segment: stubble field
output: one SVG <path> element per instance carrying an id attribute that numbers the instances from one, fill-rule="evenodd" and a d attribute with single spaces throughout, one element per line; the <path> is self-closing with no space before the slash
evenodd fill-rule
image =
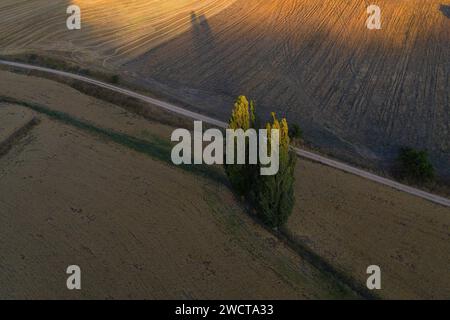
<path id="1" fill-rule="evenodd" d="M 65 85 L 44 79 L 0 71 L 0 97 L 7 97 L 48 108 L 47 113 L 40 114 L 41 122 L 0 159 L 0 214 L 2 233 L 0 264 L 3 270 L 0 281 L 7 284 L 0 292 L 3 297 L 71 297 L 64 286 L 64 265 L 78 261 L 87 272 L 85 297 L 108 298 L 184 298 L 282 298 L 321 298 L 350 296 L 325 275 L 250 218 L 220 179 L 216 181 L 170 166 L 159 156 L 161 150 L 166 150 L 172 127 L 143 119 L 116 106 L 85 95 Z M 361 286 L 365 285 L 367 265 L 377 264 L 382 268 L 383 289 L 378 294 L 385 298 L 449 298 L 450 284 L 447 276 L 450 263 L 450 210 L 445 208 L 319 164 L 300 160 L 296 170 L 296 206 L 286 228 L 301 245 L 310 249 Z M 62 123 L 47 115 L 48 111 L 59 112 L 99 128 L 104 128 L 149 142 L 156 151 L 145 153 L 130 149 L 124 141 L 93 134 L 74 125 L 73 121 Z M 33 114 L 23 106 L 1 106 L 2 114 Z"/>
<path id="2" fill-rule="evenodd" d="M 26 104 L 41 107 L 36 111 L 26 106 L 0 102 L 0 129 L 11 127 L 12 114 L 37 116 L 41 121 L 23 136 L 15 140 L 13 146 L 0 159 L 0 295 L 4 299 L 234 299 L 298 299 L 356 297 L 332 278 L 313 266 L 247 215 L 245 210 L 229 189 L 212 175 L 205 175 L 176 168 L 160 157 L 170 144 L 166 141 L 170 127 L 148 121 L 118 107 L 83 95 L 71 88 L 46 80 L 15 75 L 1 72 L 1 97 L 20 95 Z M 73 264 L 80 265 L 82 272 L 82 290 L 74 292 L 66 289 L 66 268 Z M 15 116 L 17 127 L 25 122 Z"/>
<path id="3" fill-rule="evenodd" d="M 274 110 L 287 115 L 291 121 L 302 125 L 310 142 L 324 151 L 349 161 L 386 168 L 400 146 L 410 146 L 428 150 L 441 175 L 448 175 L 449 160 L 450 112 L 449 80 L 450 34 L 449 3 L 445 1 L 398 0 L 394 1 L 381 0 L 377 2 L 382 11 L 382 30 L 370 31 L 365 27 L 367 2 L 342 0 L 278 0 L 138 1 L 33 0 L 29 1 L 4 0 L 0 5 L 0 54 L 13 54 L 29 52 L 61 57 L 84 65 L 122 72 L 137 85 L 173 97 L 202 112 L 224 119 L 228 117 L 228 107 L 236 95 L 245 94 L 256 100 L 262 115 Z M 80 5 L 83 13 L 82 31 L 68 31 L 65 27 L 65 8 L 72 3 Z"/>

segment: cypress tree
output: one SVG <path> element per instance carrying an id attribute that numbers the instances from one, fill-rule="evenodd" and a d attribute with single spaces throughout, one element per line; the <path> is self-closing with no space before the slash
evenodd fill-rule
<path id="1" fill-rule="evenodd" d="M 232 186 L 236 193 L 241 196 L 247 196 L 252 187 L 252 185 L 255 181 L 256 172 L 258 168 L 257 165 L 250 165 L 248 161 L 248 153 L 247 155 L 246 164 L 235 164 L 229 165 L 225 164 L 225 170 Z M 234 130 L 241 129 L 245 131 L 251 128 L 255 128 L 255 124 L 256 120 L 254 110 L 254 105 L 253 101 L 249 102 L 245 96 L 239 96 L 235 103 L 229 123 L 229 128 Z M 249 150 L 248 145 L 247 139 L 245 144 L 246 150 Z M 236 161 L 237 150 L 235 148 L 235 159 L 234 163 L 238 163 Z"/>
<path id="2" fill-rule="evenodd" d="M 270 129 L 278 129 L 280 133 L 279 150 L 279 169 L 278 173 L 272 176 L 258 176 L 257 181 L 254 185 L 251 194 L 251 201 L 256 209 L 261 220 L 270 227 L 277 228 L 286 223 L 293 209 L 295 203 L 294 190 L 294 184 L 295 180 L 294 173 L 297 157 L 290 149 L 289 127 L 285 118 L 279 121 L 274 113 L 272 113 L 272 123 L 267 123 L 266 128 L 268 131 L 268 136 L 269 144 L 271 138 Z"/>
<path id="3" fill-rule="evenodd" d="M 226 172 L 232 186 L 236 193 L 246 198 L 256 210 L 259 217 L 266 225 L 275 228 L 279 227 L 286 223 L 288 218 L 292 212 L 295 203 L 294 190 L 294 173 L 297 157 L 290 149 L 289 127 L 285 118 L 279 121 L 274 113 L 272 113 L 272 122 L 267 123 L 265 127 L 268 134 L 268 152 L 270 152 L 271 129 L 279 129 L 279 169 L 278 173 L 272 176 L 264 176 L 260 175 L 260 165 L 252 165 L 248 164 L 248 158 L 245 165 L 234 164 L 230 165 L 225 165 Z M 242 129 L 245 131 L 251 128 L 256 129 L 257 123 L 255 115 L 255 108 L 252 100 L 250 104 L 245 96 L 239 96 L 235 103 L 229 123 L 229 128 L 234 129 Z M 246 141 L 246 150 L 249 150 L 248 145 L 248 141 Z"/>

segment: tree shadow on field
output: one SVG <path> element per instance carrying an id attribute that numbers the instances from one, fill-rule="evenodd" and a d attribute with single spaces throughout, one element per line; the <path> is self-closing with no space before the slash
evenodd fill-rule
<path id="1" fill-rule="evenodd" d="M 205 15 L 201 14 L 202 15 L 197 15 L 193 10 L 190 15 L 191 22 L 192 28 L 192 45 L 195 51 L 199 55 L 199 59 L 214 47 L 215 43 L 213 34 L 211 28 Z"/>
<path id="2" fill-rule="evenodd" d="M 441 4 L 440 6 L 440 10 L 444 15 L 445 16 L 450 19 L 450 5 L 445 5 Z"/>

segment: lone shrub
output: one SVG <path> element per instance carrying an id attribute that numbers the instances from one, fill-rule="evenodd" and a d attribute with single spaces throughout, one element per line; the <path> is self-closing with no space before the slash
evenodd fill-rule
<path id="1" fill-rule="evenodd" d="M 120 78 L 119 75 L 116 74 L 111 77 L 111 82 L 114 84 L 118 84 L 120 82 Z"/>
<path id="2" fill-rule="evenodd" d="M 398 169 L 398 174 L 400 178 L 408 181 L 420 184 L 433 181 L 435 178 L 435 172 L 433 166 L 428 158 L 428 153 L 425 151 L 418 151 L 411 148 L 401 148 L 397 161 Z"/>
<path id="3" fill-rule="evenodd" d="M 294 140 L 295 139 L 299 140 L 303 139 L 303 133 L 299 125 L 295 124 L 293 124 L 290 129 L 289 131 L 289 135 L 290 139 Z"/>

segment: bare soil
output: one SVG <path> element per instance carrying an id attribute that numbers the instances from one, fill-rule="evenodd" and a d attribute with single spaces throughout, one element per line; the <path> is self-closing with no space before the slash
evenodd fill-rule
<path id="1" fill-rule="evenodd" d="M 438 205 L 349 174 L 309 161 L 300 161 L 296 170 L 296 207 L 287 226 L 288 231 L 301 243 L 311 249 L 347 275 L 351 275 L 358 283 L 364 284 L 368 276 L 366 272 L 368 265 L 379 265 L 382 271 L 382 290 L 378 292 L 382 298 L 399 299 L 448 299 L 450 295 L 450 280 L 447 275 L 450 267 L 450 208 Z"/>
<path id="2" fill-rule="evenodd" d="M 360 0 L 271 0 L 170 0 L 162 1 L 50 0 L 3 0 L 0 7 L 0 55 L 34 53 L 62 58 L 90 68 L 102 68 L 119 74 L 136 85 L 181 101 L 191 108 L 227 120 L 230 106 L 237 95 L 245 94 L 256 100 L 260 114 L 266 117 L 271 110 L 281 113 L 302 126 L 309 143 L 341 159 L 372 168 L 388 170 L 400 147 L 405 146 L 428 150 L 440 175 L 450 180 L 450 112 L 449 79 L 450 33 L 449 2 L 438 0 L 380 0 L 376 2 L 382 11 L 382 30 L 370 31 L 365 27 L 368 2 Z M 81 31 L 68 31 L 65 25 L 67 6 L 72 3 L 80 5 L 84 16 Z"/>
<path id="3" fill-rule="evenodd" d="M 239 298 L 306 298 L 349 297 L 341 288 L 251 219 L 220 181 L 172 167 L 168 164 L 97 135 L 40 115 L 43 121 L 0 160 L 0 211 L 2 243 L 0 265 L 5 271 L 0 282 L 8 283 L 0 291 L 3 297 L 83 297 L 112 298 L 124 297 L 169 298 Z M 445 208 L 343 172 L 301 159 L 296 171 L 296 207 L 286 229 L 297 241 L 317 254 L 361 285 L 365 285 L 367 266 L 374 264 L 381 266 L 383 289 L 376 293 L 385 298 L 448 298 L 450 289 L 447 275 L 450 264 L 450 210 Z M 74 89 L 53 81 L 0 71 L 0 96 L 7 96 L 38 104 L 101 128 L 106 128 L 148 141 L 155 147 L 166 145 L 173 128 L 143 119 L 116 106 L 82 94 Z M 81 265 L 86 278 L 86 289 L 79 295 L 65 291 L 64 267 L 75 262 Z M 24 112 L 23 107 L 9 107 Z"/>
<path id="4" fill-rule="evenodd" d="M 3 106 L 5 107 L 0 108 L 0 147 L 7 142 L 13 138 L 15 134 L 25 127 L 29 123 L 33 120 L 35 116 L 34 112 L 27 109 L 8 106 L 9 107 Z"/>
<path id="5" fill-rule="evenodd" d="M 326 274 L 314 267 L 251 218 L 225 184 L 217 180 L 177 168 L 155 157 L 172 129 L 163 125 L 157 125 L 112 105 L 81 94 L 73 89 L 51 81 L 2 72 L 0 95 L 24 95 L 27 103 L 46 104 L 46 112 L 39 113 L 40 123 L 18 141 L 0 161 L 0 297 L 7 299 L 67 299 L 71 298 L 120 299 L 273 299 L 356 298 L 354 294 Z M 74 292 L 66 289 L 66 268 L 73 264 L 80 265 L 82 272 L 82 290 Z M 148 142 L 145 147 L 153 150 L 135 150 L 126 144 L 134 139 L 131 132 Z M 27 107 L 2 103 L 0 109 L 27 113 Z M 127 133 L 118 140 L 114 132 Z M 108 129 L 102 134 L 92 128 Z M 89 125 L 80 127 L 80 121 Z M 157 131 L 161 139 L 154 138 Z"/>

